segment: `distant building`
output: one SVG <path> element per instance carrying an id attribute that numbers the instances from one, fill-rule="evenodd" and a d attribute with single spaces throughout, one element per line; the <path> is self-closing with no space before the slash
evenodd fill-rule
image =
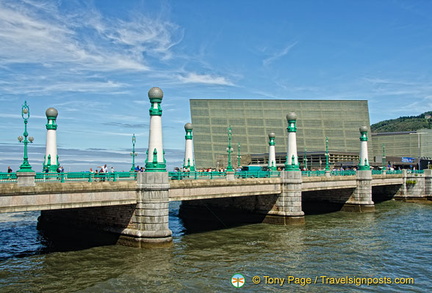
<path id="1" fill-rule="evenodd" d="M 268 134 L 272 132 L 276 134 L 276 152 L 283 154 L 287 149 L 287 126 L 286 115 L 290 112 L 295 112 L 297 116 L 297 145 L 300 162 L 304 152 L 309 153 L 315 162 L 320 164 L 320 154 L 324 154 L 326 137 L 328 137 L 330 154 L 336 154 L 330 158 L 340 157 L 341 161 L 346 160 L 358 159 L 360 145 L 359 140 L 359 127 L 365 125 L 369 128 L 370 124 L 367 100 L 262 100 L 240 99 L 190 99 L 192 124 L 194 125 L 194 139 L 195 159 L 197 168 L 217 167 L 222 168 L 227 166 L 227 127 L 232 126 L 232 140 L 234 149 L 232 153 L 232 161 L 235 168 L 237 164 L 237 146 L 240 142 L 241 158 L 241 165 L 251 164 L 253 159 L 261 153 L 263 158 L 268 152 Z M 369 156 L 373 158 L 372 138 L 369 131 Z M 283 156 L 279 156 L 279 163 L 283 160 Z M 341 158 L 346 152 L 346 159 Z"/>
<path id="2" fill-rule="evenodd" d="M 329 164 L 330 168 L 345 169 L 350 169 L 357 166 L 359 161 L 359 152 L 341 152 L 329 151 Z M 326 155 L 325 151 L 318 151 L 314 152 L 298 152 L 298 158 L 299 164 L 301 169 L 316 170 L 323 170 L 326 166 Z M 250 164 L 257 165 L 268 165 L 268 154 L 254 154 L 250 156 Z M 286 159 L 286 152 L 282 152 L 280 153 L 276 153 L 276 163 L 277 167 L 284 167 Z"/>
<path id="3" fill-rule="evenodd" d="M 383 154 L 385 154 L 386 164 L 398 168 L 409 168 L 414 167 L 422 169 L 427 168 L 430 163 L 432 163 L 432 129 L 421 129 L 416 131 L 393 132 L 379 133 L 372 133 L 372 142 L 374 157 L 374 161 L 378 166 L 382 160 Z"/>

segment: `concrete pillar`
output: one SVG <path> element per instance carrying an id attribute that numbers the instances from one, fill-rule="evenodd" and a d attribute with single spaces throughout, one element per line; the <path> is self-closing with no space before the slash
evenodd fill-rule
<path id="1" fill-rule="evenodd" d="M 17 185 L 21 187 L 31 186 L 35 186 L 35 179 L 36 173 L 33 171 L 29 171 L 31 172 L 16 172 L 17 180 Z"/>
<path id="2" fill-rule="evenodd" d="M 264 221 L 264 222 L 269 223 L 286 225 L 289 224 L 300 224 L 304 223 L 304 213 L 302 210 L 302 177 L 300 169 L 299 171 L 285 171 L 281 172 L 282 188 L 282 192 L 277 199 L 275 204 L 272 209 L 268 213 Z"/>
<path id="3" fill-rule="evenodd" d="M 226 180 L 230 180 L 229 181 L 235 180 L 235 172 L 233 171 L 227 171 L 226 174 Z"/>
<path id="4" fill-rule="evenodd" d="M 169 181 L 167 172 L 143 172 L 137 174 L 137 203 L 132 222 L 130 226 L 136 228 L 128 228 L 123 230 L 119 243 L 129 245 L 140 247 L 171 245 L 172 239 L 172 232 L 169 228 Z"/>
<path id="5" fill-rule="evenodd" d="M 295 171 L 300 170 L 299 167 L 297 150 L 296 137 L 296 129 L 297 131 L 296 124 L 297 116 L 293 111 L 286 116 L 288 123 L 287 132 L 288 130 L 288 145 L 286 161 L 285 166 L 285 170 L 288 171 Z"/>
<path id="6" fill-rule="evenodd" d="M 430 169 L 425 169 L 424 172 L 425 183 L 424 184 L 425 192 L 425 196 L 427 197 L 431 197 L 432 195 L 432 170 Z"/>
<path id="7" fill-rule="evenodd" d="M 166 163 L 164 155 L 163 145 L 162 138 L 162 122 L 161 118 L 162 114 L 161 104 L 163 96 L 163 92 L 159 87 L 154 87 L 149 90 L 148 94 L 149 100 L 150 98 L 151 107 L 149 111 L 150 115 L 149 140 L 149 146 L 147 152 L 147 158 L 145 164 L 145 172 L 166 172 Z"/>
<path id="8" fill-rule="evenodd" d="M 406 169 L 402 170 L 403 181 L 403 185 L 397 198 L 401 198 L 404 200 L 421 200 L 430 198 L 431 186 L 431 170 L 425 170 L 425 174 L 408 173 Z"/>
<path id="9" fill-rule="evenodd" d="M 57 128 L 56 119 L 58 115 L 58 111 L 54 108 L 48 108 L 46 111 L 47 122 L 46 127 L 47 131 L 46 140 L 46 153 L 44 158 L 43 171 L 44 172 L 48 170 L 48 172 L 57 172 L 57 169 L 59 166 L 57 150 L 57 143 L 56 132 Z"/>
<path id="10" fill-rule="evenodd" d="M 371 212 L 375 211 L 374 203 L 372 200 L 372 175 L 371 170 L 357 170 L 357 186 L 350 198 L 347 201 L 342 208 L 343 211 L 354 212 Z"/>
<path id="11" fill-rule="evenodd" d="M 162 143 L 162 127 L 161 120 L 162 110 L 160 106 L 163 97 L 163 93 L 160 88 L 154 87 L 149 90 L 148 95 L 151 103 L 150 114 L 150 124 L 149 149 L 147 154 L 146 167 L 145 172 L 137 174 L 137 205 L 132 219 L 131 228 L 124 229 L 122 233 L 122 239 L 125 241 L 132 241 L 133 245 L 140 247 L 151 245 L 160 245 L 172 243 L 172 233 L 168 226 L 169 218 L 169 183 L 168 176 Z"/>
<path id="12" fill-rule="evenodd" d="M 357 174 L 356 173 L 357 179 L 357 186 L 352 195 L 343 206 L 342 210 L 346 211 L 361 212 L 372 212 L 375 210 L 374 203 L 372 200 L 372 171 L 371 171 L 368 159 L 367 143 L 368 139 L 367 134 L 367 126 L 362 126 L 359 130 L 361 135 L 360 138 L 360 157 Z"/>
<path id="13" fill-rule="evenodd" d="M 185 155 L 184 159 L 183 168 L 191 171 L 195 171 L 195 164 L 193 148 L 193 136 L 192 132 L 193 128 L 191 123 L 186 123 L 184 127 L 186 132 L 185 139 Z"/>
<path id="14" fill-rule="evenodd" d="M 275 143 L 275 134 L 273 133 L 271 133 L 268 135 L 269 139 L 269 151 L 268 168 L 271 170 L 277 170 L 276 164 L 276 160 Z"/>

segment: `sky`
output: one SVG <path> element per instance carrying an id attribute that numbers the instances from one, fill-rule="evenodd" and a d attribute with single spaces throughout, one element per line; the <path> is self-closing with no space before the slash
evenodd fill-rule
<path id="1" fill-rule="evenodd" d="M 155 85 L 165 91 L 162 103 L 163 142 L 169 171 L 182 164 L 184 153 L 184 124 L 190 121 L 189 99 L 289 99 L 368 100 L 371 123 L 406 116 L 418 115 L 432 109 L 432 1 L 404 0 L 324 0 L 224 0 L 212 1 L 184 0 L 180 1 L 106 0 L 0 0 L 0 172 L 5 172 L 10 165 L 15 172 L 22 162 L 23 146 L 16 138 L 25 130 L 20 108 L 26 100 L 30 108 L 28 133 L 36 139 L 29 146 L 29 161 L 35 171 L 41 172 L 46 140 L 46 108 L 53 107 L 58 110 L 57 142 L 60 161 L 66 171 L 83 171 L 106 164 L 119 171 L 131 169 L 132 134 L 136 135 L 137 165 L 144 165 L 149 133 L 149 109 L 148 90 Z M 350 119 L 345 113 L 341 113 L 341 119 Z"/>

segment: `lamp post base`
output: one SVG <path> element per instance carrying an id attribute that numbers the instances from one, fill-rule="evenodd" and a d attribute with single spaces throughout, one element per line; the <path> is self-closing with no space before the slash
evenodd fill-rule
<path id="1" fill-rule="evenodd" d="M 16 172 L 17 178 L 17 182 L 18 186 L 35 186 L 35 177 L 36 173 L 33 171 L 21 171 L 21 170 Z"/>

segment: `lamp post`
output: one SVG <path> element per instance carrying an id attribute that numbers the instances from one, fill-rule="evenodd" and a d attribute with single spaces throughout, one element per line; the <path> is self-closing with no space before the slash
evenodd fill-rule
<path id="1" fill-rule="evenodd" d="M 185 123 L 184 128 L 186 133 L 185 138 L 185 153 L 183 165 L 183 170 L 186 171 L 195 171 L 195 164 L 193 146 L 193 133 L 192 135 L 193 129 L 193 125 L 190 123 Z"/>
<path id="2" fill-rule="evenodd" d="M 238 149 L 237 160 L 238 162 L 237 163 L 239 169 L 241 165 L 241 150 L 240 143 L 238 143 Z"/>
<path id="3" fill-rule="evenodd" d="M 23 163 L 22 163 L 18 172 L 34 172 L 32 169 L 31 165 L 29 163 L 28 158 L 27 145 L 28 143 L 32 143 L 34 140 L 34 138 L 30 136 L 29 138 L 28 135 L 27 128 L 28 120 L 30 117 L 30 113 L 29 108 L 26 101 L 22 107 L 22 117 L 24 121 L 24 131 L 23 136 L 19 136 L 18 138 L 19 142 L 23 142 L 24 144 L 24 150 Z"/>
<path id="4" fill-rule="evenodd" d="M 329 152 L 328 137 L 326 137 L 326 141 L 325 139 L 326 145 L 325 157 L 326 161 L 325 170 L 328 171 L 330 171 L 329 160 Z"/>
<path id="5" fill-rule="evenodd" d="M 297 148 L 296 135 L 297 128 L 296 125 L 297 115 L 293 112 L 291 112 L 286 116 L 288 124 L 287 130 L 288 132 L 288 146 L 286 159 L 285 166 L 285 170 L 288 171 L 300 171 L 298 160 Z"/>
<path id="6" fill-rule="evenodd" d="M 304 152 L 304 156 L 303 158 L 305 171 L 308 171 L 308 165 L 307 160 L 308 162 L 307 155 L 307 150 L 305 147 Z"/>
<path id="7" fill-rule="evenodd" d="M 368 159 L 368 151 L 367 146 L 368 140 L 368 136 L 367 134 L 368 130 L 367 126 L 361 126 L 359 129 L 361 135 L 360 136 L 360 153 L 359 157 L 360 159 L 358 167 L 358 170 L 362 171 L 366 170 L 370 170 L 370 167 Z"/>
<path id="8" fill-rule="evenodd" d="M 134 133 L 132 137 L 132 142 L 133 148 L 131 153 L 130 154 L 132 157 L 132 166 L 130 170 L 130 172 L 134 172 L 135 170 L 135 158 L 137 155 L 137 153 L 135 151 L 136 137 Z"/>
<path id="9" fill-rule="evenodd" d="M 231 145 L 232 135 L 232 129 L 230 125 L 228 128 L 228 144 L 227 148 L 228 158 L 227 171 L 230 172 L 234 171 L 233 166 L 232 168 L 231 158 L 231 154 L 233 151 L 233 149 Z"/>
<path id="10" fill-rule="evenodd" d="M 149 138 L 149 145 L 147 151 L 147 158 L 145 162 L 145 172 L 166 172 L 166 167 L 165 152 L 163 148 L 162 123 L 161 117 L 162 113 L 161 103 L 163 98 L 163 92 L 160 88 L 156 87 L 152 87 L 148 92 L 148 96 L 151 104 L 151 108 L 149 110 L 150 117 Z"/>
<path id="11" fill-rule="evenodd" d="M 269 170 L 273 171 L 277 170 L 276 163 L 275 144 L 275 132 L 274 134 L 273 132 L 268 134 L 269 140 L 268 144 L 269 146 L 269 153 L 268 166 Z"/>

